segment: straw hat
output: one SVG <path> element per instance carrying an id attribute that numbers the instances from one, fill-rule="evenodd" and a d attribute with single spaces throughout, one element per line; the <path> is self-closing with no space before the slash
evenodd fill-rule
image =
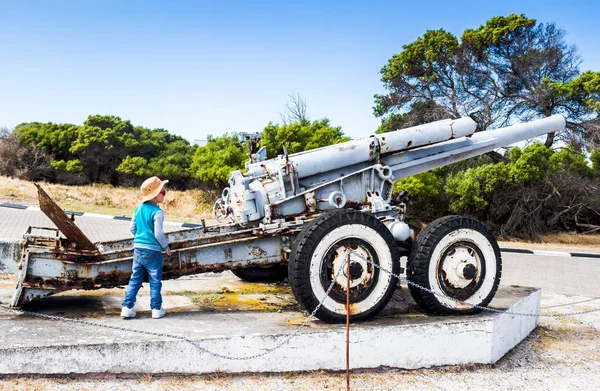
<path id="1" fill-rule="evenodd" d="M 166 183 L 170 182 L 167 180 L 161 181 L 158 177 L 154 176 L 144 181 L 140 188 L 143 196 L 142 202 L 145 202 L 154 199 L 160 192 Z"/>

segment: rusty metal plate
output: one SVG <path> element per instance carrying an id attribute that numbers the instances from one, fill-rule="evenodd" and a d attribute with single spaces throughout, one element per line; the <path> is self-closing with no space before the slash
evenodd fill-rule
<path id="1" fill-rule="evenodd" d="M 49 196 L 38 184 L 34 184 L 38 189 L 38 197 L 40 208 L 45 215 L 53 222 L 69 241 L 76 244 L 78 250 L 87 250 L 92 251 L 96 250 L 96 247 L 90 240 L 75 224 L 68 216 Z"/>

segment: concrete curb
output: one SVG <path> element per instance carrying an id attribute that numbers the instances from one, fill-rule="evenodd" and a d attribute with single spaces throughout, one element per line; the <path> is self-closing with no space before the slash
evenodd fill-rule
<path id="1" fill-rule="evenodd" d="M 65 213 L 70 215 L 91 217 L 118 220 L 130 221 L 132 217 L 128 217 L 123 215 L 119 216 L 115 216 L 109 215 L 74 211 L 64 210 Z M 0 207 L 4 207 L 22 210 L 40 211 L 39 207 L 7 203 L 0 203 Z M 186 223 L 166 221 L 163 223 L 166 225 L 181 227 L 186 228 L 191 228 L 202 227 L 201 224 Z"/>
<path id="2" fill-rule="evenodd" d="M 520 249 L 500 248 L 501 252 L 513 253 L 528 254 L 542 256 L 567 257 L 573 257 L 596 258 L 600 258 L 600 254 L 596 253 L 588 253 L 566 252 L 552 251 L 534 250 Z"/>

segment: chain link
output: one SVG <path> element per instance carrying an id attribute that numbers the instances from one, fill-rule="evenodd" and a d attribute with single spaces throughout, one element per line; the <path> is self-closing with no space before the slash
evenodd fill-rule
<path id="1" fill-rule="evenodd" d="M 270 348 L 265 349 L 260 353 L 248 356 L 229 356 L 209 350 L 199 344 L 199 342 L 183 336 L 129 328 L 120 326 L 94 322 L 74 318 L 70 318 L 43 314 L 3 305 L 0 305 L 0 308 L 11 312 L 15 312 L 40 318 L 49 320 L 53 320 L 92 326 L 140 334 L 173 339 L 187 342 L 199 350 L 210 355 L 223 359 L 240 361 L 255 359 L 266 355 L 280 348 L 299 335 L 305 326 L 315 315 L 328 297 L 335 284 L 339 274 L 348 261 L 347 260 L 340 265 L 324 296 L 312 312 L 300 325 L 295 332 L 288 335 L 281 342 Z M 463 304 L 478 309 L 496 313 L 501 313 L 518 316 L 539 317 L 557 317 L 572 316 L 590 313 L 600 311 L 600 308 L 590 310 L 559 314 L 525 313 L 515 312 L 480 306 L 446 296 L 425 287 L 419 285 L 376 264 L 359 253 L 349 249 L 350 253 L 388 274 L 409 285 L 437 296 L 446 299 L 450 299 L 458 303 Z M 550 308 L 561 307 L 599 300 L 600 296 L 576 302 L 544 307 L 540 308 Z M 440 303 L 448 308 L 452 308 L 442 302 Z"/>

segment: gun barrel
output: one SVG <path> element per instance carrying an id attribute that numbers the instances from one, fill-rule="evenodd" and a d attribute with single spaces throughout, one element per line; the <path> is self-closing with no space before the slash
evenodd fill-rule
<path id="1" fill-rule="evenodd" d="M 376 135 L 380 143 L 380 151 L 382 155 L 393 153 L 421 146 L 429 145 L 471 135 L 475 132 L 476 124 L 470 117 L 464 117 L 456 120 L 443 120 L 386 133 L 382 134 Z"/>
<path id="2" fill-rule="evenodd" d="M 299 178 L 304 178 L 326 172 L 378 159 L 379 155 L 391 154 L 418 147 L 437 143 L 473 134 L 477 124 L 470 118 L 466 117 L 454 120 L 444 120 L 412 127 L 374 136 L 367 139 L 356 140 L 290 155 L 289 160 L 293 163 Z"/>
<path id="3" fill-rule="evenodd" d="M 395 180 L 414 175 L 489 152 L 499 148 L 508 146 L 515 143 L 550 133 L 563 131 L 567 123 L 562 115 L 554 115 L 543 119 L 517 124 L 503 128 L 479 132 L 470 136 L 426 146 L 394 155 L 385 157 L 380 160 L 391 168 Z"/>

